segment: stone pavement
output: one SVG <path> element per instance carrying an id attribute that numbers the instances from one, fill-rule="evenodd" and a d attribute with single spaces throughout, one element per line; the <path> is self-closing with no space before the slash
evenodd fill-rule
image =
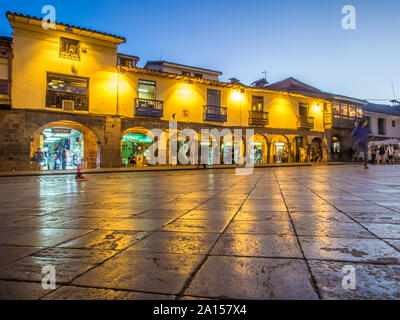
<path id="1" fill-rule="evenodd" d="M 89 181 L 76 182 L 72 176 L 4 177 L 0 179 L 0 299 L 241 299 L 400 299 L 400 166 L 386 165 L 365 170 L 360 166 L 332 166 L 256 169 L 251 176 L 236 176 L 233 170 L 91 174 Z M 42 267 L 48 265 L 55 266 L 57 290 L 44 290 L 41 285 Z M 355 289 L 344 289 L 342 268 L 349 265 L 355 268 Z"/>

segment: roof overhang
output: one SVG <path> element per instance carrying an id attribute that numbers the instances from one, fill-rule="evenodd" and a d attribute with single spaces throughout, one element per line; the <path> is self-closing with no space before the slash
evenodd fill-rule
<path id="1" fill-rule="evenodd" d="M 121 44 L 126 42 L 126 38 L 98 31 L 84 28 L 67 24 L 56 22 L 56 31 L 68 33 L 104 41 L 111 42 L 117 44 Z M 24 24 L 42 27 L 42 18 L 39 18 L 32 16 L 15 13 L 7 12 L 6 15 L 12 27 L 16 24 Z"/>
<path id="2" fill-rule="evenodd" d="M 196 72 L 203 72 L 209 74 L 211 74 L 217 76 L 221 76 L 222 72 L 199 67 L 189 66 L 175 63 L 164 61 L 148 61 L 145 66 L 146 69 L 149 65 L 162 65 L 163 67 L 167 67 L 178 68 L 184 70 L 186 70 Z"/>

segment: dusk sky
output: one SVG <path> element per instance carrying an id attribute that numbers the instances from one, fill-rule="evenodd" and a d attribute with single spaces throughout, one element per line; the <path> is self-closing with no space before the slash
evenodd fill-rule
<path id="1" fill-rule="evenodd" d="M 140 56 L 139 66 L 143 66 L 147 60 L 164 60 L 223 71 L 222 81 L 237 76 L 245 85 L 262 77 L 262 71 L 267 70 L 267 80 L 272 83 L 290 76 L 326 91 L 366 99 L 393 99 L 391 79 L 393 79 L 396 97 L 400 98 L 400 0 L 279 0 L 240 1 L 234 0 L 206 0 L 190 1 L 186 0 L 122 1 L 81 1 L 73 0 L 65 1 L 51 0 L 41 1 L 15 0 L 1 2 L 0 35 L 11 36 L 11 29 L 5 16 L 6 10 L 41 17 L 42 6 L 49 4 L 56 8 L 57 21 L 120 35 L 127 38 L 127 43 L 120 46 L 119 52 Z M 345 30 L 341 27 L 342 7 L 350 3 L 357 9 L 357 30 Z M 382 104 L 389 101 L 374 101 Z"/>

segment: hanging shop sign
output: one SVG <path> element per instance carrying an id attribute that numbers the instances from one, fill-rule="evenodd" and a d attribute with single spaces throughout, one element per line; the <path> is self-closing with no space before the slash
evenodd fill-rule
<path id="1" fill-rule="evenodd" d="M 125 141 L 129 141 L 143 143 L 149 143 L 151 144 L 153 142 L 151 138 L 147 136 L 138 134 L 128 134 L 123 137 L 124 142 Z"/>
<path id="2" fill-rule="evenodd" d="M 53 134 L 62 133 L 67 134 L 71 134 L 71 129 L 69 128 L 52 128 L 52 132 Z"/>

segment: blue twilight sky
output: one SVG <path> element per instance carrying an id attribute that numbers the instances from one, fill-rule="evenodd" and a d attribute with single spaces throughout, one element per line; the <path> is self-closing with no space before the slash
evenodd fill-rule
<path id="1" fill-rule="evenodd" d="M 267 69 L 267 80 L 271 83 L 291 76 L 324 90 L 340 94 L 361 98 L 389 99 L 393 98 L 391 78 L 394 84 L 396 97 L 400 98 L 400 0 L 209 0 L 113 0 L 80 1 L 74 0 L 63 1 L 55 0 L 19 0 L 1 2 L 0 23 L 0 35 L 11 36 L 11 29 L 5 16 L 7 10 L 41 17 L 42 5 L 51 4 L 57 9 L 57 21 L 125 36 L 128 42 L 120 46 L 119 52 L 140 56 L 139 66 L 144 66 L 145 61 L 160 59 L 223 71 L 222 81 L 234 76 L 246 84 L 262 77 L 262 72 Z M 341 26 L 341 8 L 347 4 L 355 5 L 357 16 L 357 30 L 344 30 Z"/>

